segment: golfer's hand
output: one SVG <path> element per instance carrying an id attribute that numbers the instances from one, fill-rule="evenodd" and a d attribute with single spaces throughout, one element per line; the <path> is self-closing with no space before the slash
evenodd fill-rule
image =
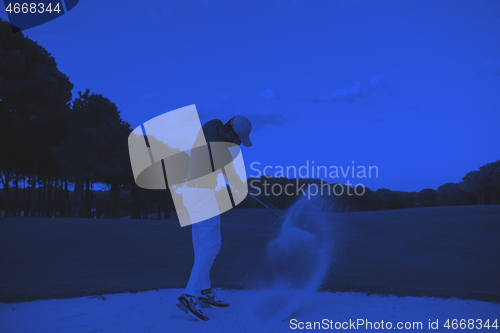
<path id="1" fill-rule="evenodd" d="M 232 192 L 243 193 L 248 193 L 248 189 L 245 191 L 238 191 L 237 188 L 242 189 L 245 189 L 245 183 L 242 182 L 236 189 L 236 187 L 229 185 L 230 188 Z"/>

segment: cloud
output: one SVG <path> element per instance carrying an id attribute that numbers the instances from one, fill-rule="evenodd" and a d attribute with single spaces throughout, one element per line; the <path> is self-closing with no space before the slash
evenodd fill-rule
<path id="1" fill-rule="evenodd" d="M 244 115 L 251 121 L 252 125 L 252 132 L 258 131 L 269 125 L 276 126 L 281 126 L 289 121 L 278 113 L 255 113 L 253 114 Z"/>
<path id="2" fill-rule="evenodd" d="M 365 5 L 372 1 L 373 0 L 340 0 L 338 3 L 339 7 L 343 8 L 359 5 Z"/>
<path id="3" fill-rule="evenodd" d="M 141 94 L 141 98 L 144 100 L 148 100 L 153 98 L 159 96 L 159 93 L 155 92 L 153 93 L 143 93 Z"/>
<path id="4" fill-rule="evenodd" d="M 198 110 L 199 115 L 202 122 L 203 123 L 211 119 L 220 119 L 224 123 L 236 115 L 241 115 L 247 117 L 251 121 L 252 125 L 252 133 L 260 130 L 267 126 L 280 126 L 289 122 L 286 118 L 279 114 L 274 112 L 243 113 L 240 113 L 236 111 L 220 110 L 217 111 L 206 111 Z"/>
<path id="5" fill-rule="evenodd" d="M 276 96 L 275 92 L 271 89 L 270 90 L 269 88 L 262 92 L 259 92 L 260 96 L 261 96 L 266 99 L 272 99 L 276 98 Z"/>
<path id="6" fill-rule="evenodd" d="M 451 69 L 456 67 L 456 63 L 455 61 L 451 61 L 447 63 L 443 66 L 443 69 Z"/>
<path id="7" fill-rule="evenodd" d="M 372 75 L 370 79 L 370 84 L 374 87 L 379 87 L 382 83 L 381 79 L 379 75 Z"/>
<path id="8" fill-rule="evenodd" d="M 381 79 L 379 75 L 372 75 L 368 83 L 366 84 L 362 84 L 359 82 L 355 82 L 353 86 L 349 88 L 343 89 L 336 89 L 333 93 L 328 96 L 322 96 L 319 98 L 310 98 L 311 101 L 318 102 L 324 101 L 353 103 L 361 100 L 371 95 L 372 94 L 383 85 L 383 81 Z"/>
<path id="9" fill-rule="evenodd" d="M 372 119 L 369 123 L 369 125 L 383 122 L 386 120 L 382 118 L 376 118 Z"/>
<path id="10" fill-rule="evenodd" d="M 489 63 L 489 62 L 484 64 L 483 66 L 490 72 L 494 75 L 496 76 L 500 76 L 500 61 L 495 62 Z"/>
<path id="11" fill-rule="evenodd" d="M 211 119 L 219 119 L 224 123 L 236 115 L 241 115 L 246 117 L 252 122 L 252 132 L 258 131 L 267 126 L 279 126 L 289 121 L 286 118 L 275 112 L 264 111 L 262 112 L 240 112 L 241 108 L 239 105 L 237 98 L 231 98 L 224 94 L 217 96 L 217 103 L 210 109 L 198 109 L 198 113 L 202 124 Z M 261 93 L 262 97 L 269 99 L 274 98 L 280 98 L 272 89 L 267 89 Z"/>
<path id="12" fill-rule="evenodd" d="M 346 25 L 346 21 L 339 21 L 335 23 L 335 25 L 334 30 L 338 31 L 343 29 Z"/>

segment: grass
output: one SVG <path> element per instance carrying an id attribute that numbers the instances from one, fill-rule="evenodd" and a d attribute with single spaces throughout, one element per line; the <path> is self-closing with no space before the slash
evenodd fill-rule
<path id="1" fill-rule="evenodd" d="M 351 291 L 408 296 L 452 297 L 500 302 L 500 206 L 465 206 L 406 209 L 372 212 L 324 214 L 334 231 L 332 265 L 320 290 L 339 291 Z M 176 220 L 139 220 L 123 219 L 117 220 L 54 218 L 0 218 L 0 302 L 14 302 L 54 298 L 62 298 L 169 288 L 184 288 L 187 282 L 193 262 L 193 253 L 190 227 L 181 228 Z M 213 287 L 241 289 L 255 287 L 265 274 L 262 267 L 266 244 L 278 232 L 279 222 L 263 209 L 235 209 L 222 215 L 222 248 L 212 268 Z"/>

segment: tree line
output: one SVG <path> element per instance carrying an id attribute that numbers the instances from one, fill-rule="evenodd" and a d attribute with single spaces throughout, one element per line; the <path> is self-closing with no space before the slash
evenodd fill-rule
<path id="1" fill-rule="evenodd" d="M 55 60 L 47 50 L 19 32 L 13 34 L 9 23 L 0 19 L 0 182 L 2 186 L 2 195 L 0 199 L 0 208 L 4 216 L 73 217 L 97 217 L 118 218 L 126 213 L 134 218 L 145 218 L 150 211 L 151 201 L 155 200 L 159 210 L 168 216 L 170 209 L 167 195 L 163 193 L 151 193 L 135 186 L 128 155 L 127 138 L 131 131 L 130 124 L 123 120 L 116 105 L 101 94 L 91 93 L 89 89 L 84 92 L 78 92 L 78 96 L 72 101 L 73 85 L 65 74 L 59 71 Z M 130 191 L 131 203 L 123 205 L 121 198 L 123 189 Z M 94 183 L 107 187 L 107 191 L 92 191 Z"/>
<path id="2" fill-rule="evenodd" d="M 355 195 L 355 189 L 338 183 L 327 183 L 320 179 L 290 179 L 283 177 L 278 178 L 262 176 L 262 177 L 249 179 L 250 189 L 257 189 L 257 198 L 272 208 L 285 209 L 291 206 L 304 193 L 298 189 L 314 184 L 319 189 L 323 188 L 323 192 L 315 190 L 330 203 L 330 211 L 337 212 L 370 211 L 406 208 L 440 206 L 475 205 L 493 205 L 500 204 L 500 160 L 480 166 L 479 170 L 468 172 L 459 183 L 449 183 L 439 186 L 437 190 L 431 189 L 424 189 L 419 192 L 412 192 L 392 191 L 384 188 L 374 191 L 365 187 L 362 195 Z M 257 207 L 261 206 L 251 198 L 246 198 L 237 208 Z M 284 193 L 277 195 L 279 188 L 284 188 L 288 185 L 288 191 L 291 195 Z M 274 185 L 277 189 L 273 193 L 271 189 Z M 361 188 L 356 192 L 361 193 Z M 263 188 L 267 186 L 267 191 Z"/>
<path id="3" fill-rule="evenodd" d="M 122 119 L 117 106 L 102 94 L 92 93 L 88 89 L 72 99 L 73 85 L 67 76 L 58 70 L 56 62 L 47 50 L 19 32 L 13 34 L 9 23 L 0 19 L 0 185 L 0 209 L 4 216 L 104 218 L 117 218 L 128 216 L 134 219 L 145 219 L 153 212 L 157 218 L 168 218 L 174 210 L 172 198 L 168 190 L 143 190 L 134 183 L 128 151 L 128 136 L 132 132 L 131 125 Z M 332 212 L 377 210 L 444 205 L 467 205 L 500 204 L 500 160 L 486 165 L 465 175 L 460 183 L 446 183 L 436 190 L 426 189 L 419 192 L 403 192 L 381 189 L 374 191 L 367 188 L 362 196 L 348 195 L 354 191 L 341 184 L 327 184 L 319 179 L 295 179 L 262 177 L 258 179 L 249 179 L 249 184 L 261 184 L 265 181 L 271 185 L 279 184 L 283 187 L 290 184 L 289 189 L 298 195 L 258 195 L 259 199 L 271 207 L 285 209 L 289 207 L 296 201 L 300 194 L 296 187 L 313 184 L 344 189 L 342 195 L 324 195 L 332 204 Z M 262 208 L 252 198 L 247 197 L 237 208 L 253 207 Z M 95 184 L 102 186 L 103 190 L 92 190 Z M 157 144 L 152 137 L 150 144 Z"/>

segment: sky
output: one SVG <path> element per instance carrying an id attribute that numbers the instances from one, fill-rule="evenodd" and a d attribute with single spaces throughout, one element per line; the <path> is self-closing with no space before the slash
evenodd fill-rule
<path id="1" fill-rule="evenodd" d="M 305 166 L 324 166 L 330 171 L 337 166 L 340 178 L 320 177 L 330 182 L 362 184 L 374 190 L 381 188 L 402 191 L 418 191 L 451 182 L 459 182 L 465 174 L 483 165 L 500 159 L 500 1 L 458 1 L 298 0 L 236 1 L 196 0 L 156 1 L 81 0 L 75 8 L 59 18 L 23 32 L 46 49 L 56 58 L 59 69 L 68 76 L 75 87 L 73 96 L 87 88 L 108 98 L 117 105 L 123 118 L 134 128 L 159 115 L 194 103 L 203 122 L 216 118 L 225 122 L 235 115 L 244 115 L 253 122 L 252 147 L 242 149 L 248 176 L 258 176 L 267 165 L 267 174 L 276 174 L 278 166 L 299 168 Z M 360 166 L 377 168 L 379 177 L 344 179 L 341 172 L 354 165 L 357 174 Z M 2 11 L 0 17 L 6 20 L 6 13 Z"/>

